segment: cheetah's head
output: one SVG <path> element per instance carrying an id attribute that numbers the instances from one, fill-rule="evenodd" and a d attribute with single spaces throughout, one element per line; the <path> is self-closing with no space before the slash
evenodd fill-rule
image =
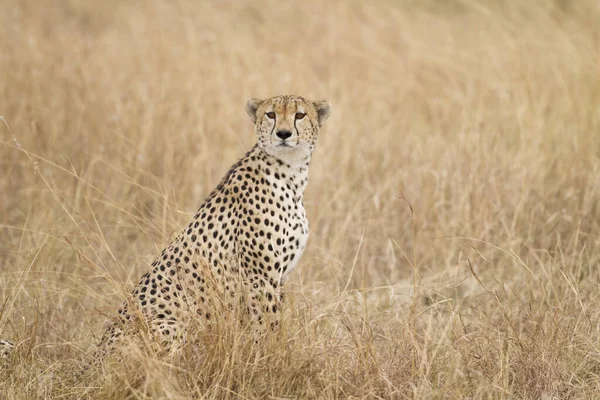
<path id="1" fill-rule="evenodd" d="M 254 99 L 249 99 L 246 106 L 247 111 L 255 125 L 255 131 L 258 137 L 258 145 L 268 154 L 291 165 L 299 165 L 307 162 L 315 148 L 318 133 L 320 128 L 329 115 L 332 107 L 328 101 L 321 101 L 313 102 L 299 96 L 288 95 L 286 96 L 279 96 L 264 100 Z"/>

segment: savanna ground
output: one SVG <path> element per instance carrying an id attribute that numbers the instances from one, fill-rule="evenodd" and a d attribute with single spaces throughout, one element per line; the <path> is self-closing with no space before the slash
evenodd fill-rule
<path id="1" fill-rule="evenodd" d="M 0 4 L 0 219 L 0 337 L 17 342 L 17 350 L 0 364 L 0 399 L 59 398 L 520 398 L 537 399 L 596 398 L 600 397 L 600 7 L 596 1 L 355 1 L 249 2 L 27 0 Z M 232 163 L 255 142 L 250 122 L 243 110 L 246 98 L 292 93 L 333 102 L 333 113 L 320 136 L 304 198 L 312 230 L 307 251 L 288 284 L 284 326 L 269 342 L 256 345 L 231 325 L 203 338 L 206 345 L 183 354 L 176 365 L 135 350 L 123 361 L 80 375 L 106 322 L 161 249 L 181 229 Z"/>

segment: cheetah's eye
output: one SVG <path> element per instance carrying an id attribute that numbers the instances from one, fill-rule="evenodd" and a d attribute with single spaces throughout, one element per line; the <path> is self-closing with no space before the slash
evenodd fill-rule
<path id="1" fill-rule="evenodd" d="M 299 120 L 303 119 L 306 115 L 305 113 L 296 113 L 295 115 L 295 119 Z"/>
<path id="2" fill-rule="evenodd" d="M 275 119 L 276 114 L 274 112 L 270 112 L 266 114 L 268 118 L 273 119 Z"/>

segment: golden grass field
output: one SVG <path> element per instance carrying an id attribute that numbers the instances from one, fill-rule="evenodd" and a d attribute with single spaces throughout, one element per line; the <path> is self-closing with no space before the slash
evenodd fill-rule
<path id="1" fill-rule="evenodd" d="M 0 360 L 0 399 L 73 398 L 124 399 L 171 398 L 289 399 L 293 398 L 502 399 L 600 399 L 600 7 L 595 0 L 384 1 L 159 1 L 25 0 L 0 4 L 0 216 L 0 337 L 19 344 L 11 356 Z M 289 93 L 330 100 L 334 111 L 321 132 L 304 201 L 312 229 L 307 251 L 288 283 L 284 326 L 267 342 L 256 345 L 231 326 L 204 337 L 205 347 L 190 350 L 174 363 L 135 350 L 123 361 L 81 373 L 108 321 L 149 264 L 188 221 L 230 166 L 254 144 L 252 125 L 244 110 L 245 99 Z"/>

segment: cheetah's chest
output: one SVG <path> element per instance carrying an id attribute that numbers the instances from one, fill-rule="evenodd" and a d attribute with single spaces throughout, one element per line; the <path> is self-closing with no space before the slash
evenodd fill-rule
<path id="1" fill-rule="evenodd" d="M 292 226 L 296 229 L 292 229 L 292 234 L 295 240 L 294 245 L 294 253 L 282 276 L 282 280 L 286 279 L 290 272 L 294 270 L 302 256 L 307 244 L 309 233 L 309 229 L 308 220 L 303 206 L 300 202 L 297 212 L 292 218 L 297 222 Z"/>

